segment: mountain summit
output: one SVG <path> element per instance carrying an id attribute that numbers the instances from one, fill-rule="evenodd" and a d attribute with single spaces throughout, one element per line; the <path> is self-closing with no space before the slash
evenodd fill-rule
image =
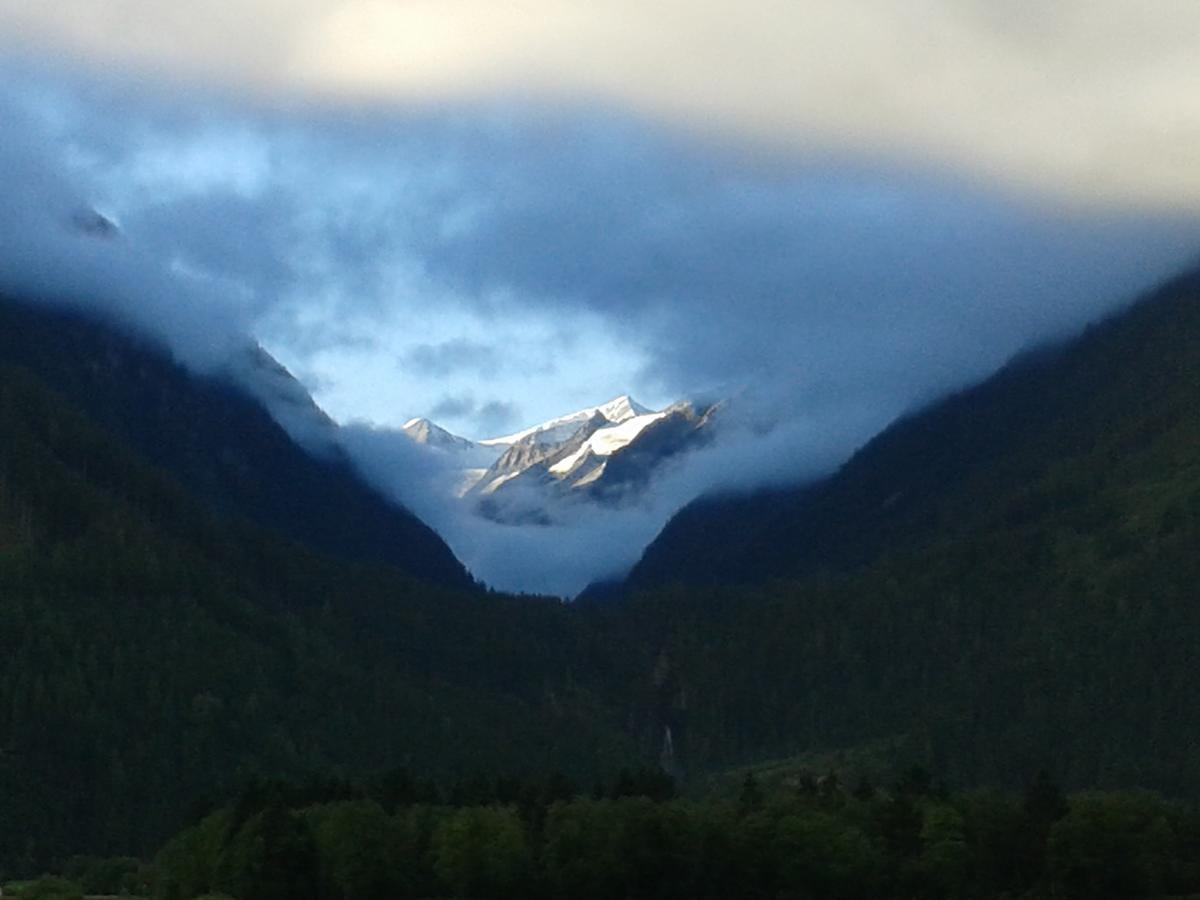
<path id="1" fill-rule="evenodd" d="M 403 425 L 402 429 L 407 436 L 416 443 L 443 449 L 458 450 L 475 449 L 478 445 L 468 439 L 457 436 L 437 425 L 427 418 L 420 417 L 411 419 Z"/>
<path id="2" fill-rule="evenodd" d="M 583 409 L 539 424 L 510 435 L 482 440 L 481 444 L 490 446 L 511 445 L 533 438 L 543 444 L 558 443 L 570 437 L 584 424 L 598 414 L 609 423 L 618 424 L 636 417 L 652 413 L 650 409 L 641 405 L 626 393 L 603 404 Z"/>
<path id="3" fill-rule="evenodd" d="M 636 501 L 648 489 L 651 477 L 668 459 L 708 441 L 712 408 L 698 409 L 686 401 L 656 412 L 625 394 L 606 402 L 563 415 L 508 435 L 473 442 L 453 434 L 425 418 L 411 419 L 402 429 L 415 443 L 452 455 L 462 472 L 456 493 L 486 518 L 505 523 L 552 524 L 570 509 L 578 511 L 581 503 L 618 505 Z"/>

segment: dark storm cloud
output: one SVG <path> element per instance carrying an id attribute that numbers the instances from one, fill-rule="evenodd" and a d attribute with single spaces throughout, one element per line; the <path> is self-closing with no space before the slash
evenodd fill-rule
<path id="1" fill-rule="evenodd" d="M 514 403 L 498 400 L 479 402 L 473 395 L 445 396 L 427 412 L 428 417 L 439 423 L 449 423 L 453 428 L 457 422 L 464 424 L 474 433 L 489 435 L 499 434 L 513 427 L 520 427 L 520 407 Z"/>
<path id="2" fill-rule="evenodd" d="M 430 376 L 437 377 L 464 371 L 483 377 L 493 376 L 501 369 L 502 356 L 496 348 L 482 343 L 465 339 L 454 339 L 434 344 L 426 343 L 418 344 L 406 353 L 401 362 L 403 368 L 415 368 Z"/>
<path id="3" fill-rule="evenodd" d="M 487 434 L 497 434 L 519 425 L 520 408 L 517 404 L 497 400 L 493 400 L 482 404 L 474 415 L 480 432 Z"/>
<path id="4" fill-rule="evenodd" d="M 391 101 L 474 96 L 504 90 L 561 98 L 600 97 L 656 117 L 790 147 L 851 146 L 885 156 L 952 160 L 1007 183 L 1064 187 L 1081 195 L 1132 198 L 1194 207 L 1200 196 L 1194 156 L 1200 137 L 1200 75 L 1195 64 L 1200 5 L 1189 0 L 1056 0 L 1052 3 L 983 0 L 750 0 L 605 0 L 522 0 L 518 10 L 494 0 L 392 0 L 190 0 L 186 4 L 147 0 L 0 0 L 0 43 L 50 47 L 109 69 L 135 61 L 160 73 L 189 73 L 248 94 Z"/>
<path id="5" fill-rule="evenodd" d="M 464 418 L 472 415 L 478 407 L 473 397 L 467 396 L 445 397 L 429 410 L 429 417 L 439 420 Z"/>
<path id="6" fill-rule="evenodd" d="M 785 379 L 804 405 L 831 394 L 837 406 L 879 391 L 905 393 L 904 402 L 987 372 L 1028 341 L 1077 326 L 1138 289 L 1148 277 L 1188 258 L 1198 245 L 1195 221 L 1073 209 L 1061 200 L 1001 195 L 953 174 L 799 161 L 791 166 L 756 167 L 655 138 L 618 122 L 554 123 L 544 131 L 503 140 L 499 149 L 481 140 L 478 155 L 460 162 L 480 198 L 467 227 L 420 246 L 428 272 L 468 294 L 509 291 L 529 306 L 596 309 L 652 353 L 651 373 L 675 393 Z"/>
<path id="7" fill-rule="evenodd" d="M 624 513 L 601 513 L 551 529 L 506 529 L 469 518 L 443 494 L 426 490 L 446 473 L 392 432 L 348 429 L 346 442 L 374 479 L 438 526 L 478 576 L 501 586 L 573 591 L 628 564 L 677 507 L 706 489 L 784 482 L 824 472 L 905 409 L 990 372 L 1029 343 L 1076 329 L 1192 259 L 1200 245 L 1196 218 L 1082 205 L 1077 196 L 1026 196 L 984 188 L 963 174 L 842 156 L 757 158 L 610 112 L 499 104 L 358 111 L 249 109 L 198 95 L 176 98 L 13 66 L 0 70 L 0 179 L 0 289 L 98 306 L 164 336 L 186 361 L 211 366 L 249 335 L 268 333 L 302 371 L 336 383 L 351 414 L 381 395 L 388 411 L 418 403 L 489 433 L 528 423 L 515 418 L 555 391 L 598 391 L 607 369 L 644 361 L 637 382 L 621 386 L 636 395 L 730 397 L 735 427 L 713 449 L 667 475 L 645 505 Z M 73 213 L 92 206 L 115 219 L 121 230 L 117 240 L 100 242 L 69 228 Z"/>

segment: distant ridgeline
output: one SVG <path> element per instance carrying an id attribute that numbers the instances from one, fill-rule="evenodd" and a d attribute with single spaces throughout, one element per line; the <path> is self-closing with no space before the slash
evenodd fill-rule
<path id="1" fill-rule="evenodd" d="M 638 761 L 662 764 L 694 785 L 701 774 L 736 764 L 803 753 L 882 747 L 880 765 L 922 763 L 956 785 L 1020 785 L 1044 767 L 1066 788 L 1142 786 L 1200 799 L 1200 670 L 1194 662 L 1200 627 L 1200 277 L 1183 278 L 1070 343 L 1017 361 L 986 382 L 893 425 L 825 482 L 794 491 L 697 503 L 671 522 L 615 598 L 577 605 L 481 592 L 431 531 L 363 486 L 340 460 L 307 456 L 251 397 L 223 382 L 191 376 L 155 349 L 75 315 L 0 303 L 0 872 L 32 872 L 72 853 L 149 853 L 204 801 L 229 796 L 255 777 L 372 773 L 405 766 L 424 777 L 450 778 L 472 772 L 543 776 L 558 769 L 587 783 Z M 469 815 L 452 826 L 469 836 L 508 827 L 497 817 L 476 828 Z M 802 840 L 803 822 L 769 840 Z M 589 835 L 591 808 L 571 834 Z"/>

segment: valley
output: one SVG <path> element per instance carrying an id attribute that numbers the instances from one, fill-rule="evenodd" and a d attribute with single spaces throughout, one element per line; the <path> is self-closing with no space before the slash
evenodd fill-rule
<path id="1" fill-rule="evenodd" d="M 1060 0 L 1053 4 L 768 2 L 632 3 L 335 0 L 154 3 L 137 0 L 0 1 L 0 895 L 6 900 L 1190 900 L 1200 898 L 1200 173 L 1200 3 Z"/>
<path id="2" fill-rule="evenodd" d="M 182 823 L 184 810 L 256 778 L 320 771 L 380 772 L 399 763 L 430 776 L 565 771 L 585 780 L 612 776 L 620 767 L 661 760 L 686 784 L 727 767 L 804 750 L 844 751 L 886 739 L 876 772 L 922 764 L 954 784 L 1016 786 L 1046 768 L 1067 787 L 1153 787 L 1179 797 L 1200 797 L 1200 776 L 1187 751 L 1197 724 L 1191 715 L 1197 536 L 1200 293 L 1188 275 L 1071 342 L 1014 363 L 985 384 L 948 398 L 884 431 L 833 477 L 801 491 L 697 503 L 668 527 L 622 587 L 575 603 L 493 595 L 453 576 L 438 587 L 429 579 L 428 554 L 390 559 L 326 543 L 323 531 L 280 527 L 270 504 L 248 503 L 223 473 L 235 450 L 197 457 L 202 446 L 246 447 L 240 466 L 288 438 L 271 417 L 257 414 L 253 432 L 195 428 L 202 402 L 224 417 L 258 408 L 227 386 L 173 370 L 154 349 L 85 319 L 5 305 L 0 514 L 3 632 L 10 648 L 0 671 L 4 718 L 0 782 L 11 811 L 5 866 L 28 872 L 72 852 L 148 852 Z M 567 459 L 622 422 L 601 426 L 594 412 L 513 438 L 507 449 L 558 448 L 540 461 Z M 668 417 L 630 408 L 641 435 Z M 275 464 L 254 479 L 264 497 L 285 470 Z M 676 549 L 683 538 L 721 542 L 706 549 Z M 830 509 L 852 515 L 857 528 L 840 528 Z M 566 439 L 539 445 L 535 438 L 556 427 Z M 610 467 L 639 443 L 635 439 L 606 457 Z M 321 479 L 352 478 L 334 464 Z"/>

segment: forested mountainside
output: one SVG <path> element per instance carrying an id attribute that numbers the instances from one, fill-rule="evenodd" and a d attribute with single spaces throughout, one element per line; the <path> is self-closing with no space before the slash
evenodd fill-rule
<path id="1" fill-rule="evenodd" d="M 705 526 L 732 548 L 726 557 L 700 539 L 662 579 L 677 584 L 576 606 L 430 585 L 380 561 L 355 561 L 204 493 L 202 479 L 139 445 L 158 379 L 196 381 L 160 359 L 73 375 L 69 346 L 81 318 L 29 330 L 31 350 L 6 327 L 0 334 L 7 359 L 58 360 L 60 365 L 0 366 L 0 798 L 0 863 L 23 873 L 71 852 L 146 852 L 182 823 L 196 805 L 265 775 L 366 774 L 406 767 L 422 777 L 567 772 L 585 782 L 637 760 L 663 763 L 685 781 L 722 766 L 816 750 L 876 752 L 890 765 L 922 763 L 957 785 L 1020 784 L 1045 767 L 1067 788 L 1141 786 L 1199 798 L 1200 672 L 1193 664 L 1200 623 L 1200 285 L 1184 278 L 1071 343 L 1014 364 L 991 380 L 890 428 L 825 484 L 775 497 L 768 512 L 745 500 Z M 178 422 L 225 409 L 209 384 L 158 401 L 157 420 L 182 459 L 213 439 Z M 712 553 L 731 567 L 716 580 L 748 582 L 758 565 L 761 577 L 742 585 L 686 586 Z M 274 425 L 251 401 L 228 389 L 232 410 L 244 403 L 268 435 Z M 32 312 L 5 306 L 9 327 Z"/>
<path id="2" fill-rule="evenodd" d="M 349 559 L 390 564 L 427 581 L 448 586 L 469 587 L 472 580 L 441 538 L 415 517 L 379 496 L 337 455 L 321 461 L 300 448 L 253 397 L 227 379 L 194 375 L 172 361 L 161 348 L 79 312 L 20 304 L 0 297 L 0 362 L 27 368 L 100 426 L 113 432 L 147 461 L 166 470 L 216 511 L 250 519 L 321 551 Z"/>
<path id="3" fill-rule="evenodd" d="M 1192 662 L 1200 636 L 1200 278 L 1191 274 L 1064 346 L 1017 362 L 985 383 L 900 422 L 873 441 L 829 481 L 806 489 L 758 498 L 695 505 L 667 528 L 633 576 L 632 584 L 677 583 L 589 610 L 641 646 L 641 669 L 663 686 L 654 702 L 661 728 L 671 725 L 675 750 L 696 769 L 816 747 L 846 747 L 881 739 L 963 783 L 1011 783 L 1046 765 L 1072 786 L 1138 785 L 1199 797 L 1200 671 Z M 739 586 L 696 586 L 697 581 L 757 583 Z"/>
<path id="4" fill-rule="evenodd" d="M 69 852 L 143 852 L 151 849 L 206 799 L 216 798 L 256 777 L 336 771 L 367 772 L 406 766 L 431 777 L 470 771 L 568 772 L 584 778 L 626 763 L 633 755 L 614 717 L 586 687 L 613 680 L 568 611 L 561 603 L 431 587 L 388 566 L 350 563 L 320 554 L 240 518 L 217 514 L 166 473 L 96 426 L 28 371 L 4 365 L 0 369 L 0 749 L 0 868 L 25 872 Z"/>
<path id="5" fill-rule="evenodd" d="M 676 583 L 699 584 L 761 583 L 771 578 L 803 576 L 825 570 L 853 570 L 896 548 L 912 546 L 955 532 L 996 524 L 986 513 L 1000 500 L 1023 506 L 1025 518 L 1086 505 L 1094 487 L 1102 487 L 1113 464 L 1128 466 L 1133 456 L 1144 464 L 1128 477 L 1168 481 L 1181 474 L 1175 468 L 1157 472 L 1154 450 L 1186 429 L 1200 397 L 1200 271 L 1171 282 L 1121 315 L 1091 327 L 1079 339 L 1025 354 L 990 379 L 897 421 L 854 455 L 833 477 L 810 485 L 748 496 L 703 498 L 678 513 L 649 547 L 626 581 L 637 588 Z M 1083 464 L 1094 467 L 1061 485 L 1065 493 L 1049 497 L 1032 496 L 1033 485 L 1053 468 Z M 1179 464 L 1191 464 L 1185 452 Z"/>

